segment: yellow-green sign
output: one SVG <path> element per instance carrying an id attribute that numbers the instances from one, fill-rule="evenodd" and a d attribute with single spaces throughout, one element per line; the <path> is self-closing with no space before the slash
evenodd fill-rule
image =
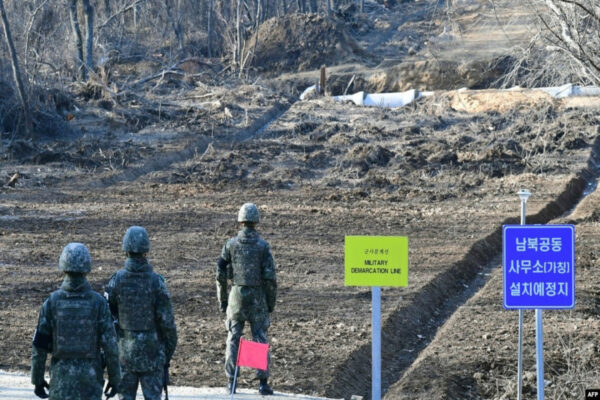
<path id="1" fill-rule="evenodd" d="M 400 236 L 345 236 L 345 286 L 408 286 L 408 238 Z"/>

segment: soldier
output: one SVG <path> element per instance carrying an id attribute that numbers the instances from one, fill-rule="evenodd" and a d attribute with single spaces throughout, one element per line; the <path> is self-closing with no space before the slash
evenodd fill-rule
<path id="1" fill-rule="evenodd" d="M 268 343 L 267 332 L 270 323 L 269 314 L 273 312 L 275 306 L 277 290 L 275 267 L 274 261 L 268 243 L 261 238 L 255 228 L 259 220 L 259 213 L 255 204 L 245 203 L 238 212 L 238 220 L 242 227 L 237 236 L 228 240 L 224 246 L 217 263 L 217 295 L 221 311 L 227 313 L 226 327 L 228 331 L 225 370 L 229 379 L 228 392 L 235 393 L 233 382 L 237 358 L 239 342 L 246 320 L 250 323 L 253 340 L 262 343 Z M 269 370 L 257 370 L 256 376 L 260 379 L 259 390 L 260 395 L 270 395 L 274 392 L 268 384 Z M 232 287 L 227 298 L 227 279 L 232 280 Z"/>
<path id="2" fill-rule="evenodd" d="M 32 355 L 31 378 L 35 388 L 34 393 L 39 397 L 54 400 L 101 400 L 102 394 L 104 361 L 107 366 L 109 379 L 105 392 L 107 398 L 115 396 L 119 389 L 121 374 L 118 358 L 117 338 L 106 300 L 99 294 L 93 291 L 85 276 L 91 271 L 91 258 L 87 247 L 80 243 L 70 243 L 64 249 L 59 260 L 59 270 L 65 274 L 62 285 L 44 301 L 40 314 L 32 345 Z M 52 353 L 50 368 L 50 384 L 44 379 L 45 365 L 48 353 Z M 101 353 L 101 348 L 104 353 L 104 360 Z"/>
<path id="3" fill-rule="evenodd" d="M 162 276 L 154 272 L 146 257 L 150 249 L 150 240 L 144 227 L 132 226 L 127 231 L 123 239 L 122 249 L 128 256 L 124 268 L 113 275 L 105 289 L 111 312 L 118 322 L 117 333 L 119 340 L 119 353 L 123 374 L 120 397 L 121 400 L 134 400 L 140 383 L 145 400 L 160 400 L 162 390 L 168 382 L 168 368 L 177 344 L 177 335 L 170 295 Z"/>

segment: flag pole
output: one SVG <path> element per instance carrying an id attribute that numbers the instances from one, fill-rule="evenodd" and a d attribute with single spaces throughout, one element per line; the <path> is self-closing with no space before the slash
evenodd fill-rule
<path id="1" fill-rule="evenodd" d="M 235 399 L 234 398 L 234 394 L 236 389 L 238 370 L 239 372 L 239 357 L 243 343 L 243 337 L 240 337 L 240 338 L 238 342 L 238 352 L 236 358 L 236 368 L 234 374 L 233 387 L 232 385 L 231 392 L 231 400 Z"/>
<path id="2" fill-rule="evenodd" d="M 236 369 L 235 370 L 233 384 L 231 392 L 231 400 L 235 399 L 234 398 L 234 394 L 236 389 L 236 382 L 239 368 L 240 367 L 236 365 Z"/>

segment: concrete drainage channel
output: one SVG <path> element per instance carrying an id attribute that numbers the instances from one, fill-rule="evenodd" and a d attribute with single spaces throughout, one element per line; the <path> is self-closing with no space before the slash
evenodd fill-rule
<path id="1" fill-rule="evenodd" d="M 414 298 L 411 303 L 392 312 L 382 326 L 382 349 L 397 349 L 393 351 L 384 351 L 382 355 L 382 392 L 385 393 L 394 383 L 398 381 L 419 355 L 429 344 L 434 337 L 436 332 L 455 311 L 485 285 L 492 268 L 500 263 L 502 243 L 502 225 L 519 223 L 518 217 L 505 219 L 492 233 L 476 242 L 462 259 L 439 275 L 423 288 Z M 580 201 L 595 189 L 600 172 L 600 136 L 595 141 L 586 167 L 568 182 L 563 192 L 536 214 L 527 216 L 527 224 L 543 224 L 570 213 Z M 370 398 L 371 360 L 371 346 L 369 342 L 352 353 L 346 362 L 337 370 L 325 395 L 334 398 L 348 398 L 355 393 Z M 411 349 L 410 353 L 402 349 Z M 419 332 L 420 338 L 414 332 Z"/>
<path id="2" fill-rule="evenodd" d="M 0 399 L 17 400 L 33 400 L 38 399 L 33 392 L 33 387 L 28 376 L 21 374 L 16 374 L 0 371 Z M 208 388 L 176 387 L 169 387 L 169 399 L 178 400 L 228 400 L 232 397 L 226 393 L 225 389 L 221 388 Z M 265 397 L 257 394 L 257 390 L 242 389 L 234 395 L 234 399 L 243 400 L 253 400 L 264 399 Z M 279 399 L 302 400 L 328 400 L 324 398 L 281 393 L 276 392 L 274 396 L 269 396 L 269 398 Z M 137 400 L 142 400 L 141 390 L 138 390 Z"/>

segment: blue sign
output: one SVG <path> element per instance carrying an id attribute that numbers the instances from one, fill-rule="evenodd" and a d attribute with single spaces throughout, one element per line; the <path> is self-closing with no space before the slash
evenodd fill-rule
<path id="1" fill-rule="evenodd" d="M 569 309 L 575 307 L 575 231 L 573 225 L 503 225 L 503 293 L 505 309 Z"/>

